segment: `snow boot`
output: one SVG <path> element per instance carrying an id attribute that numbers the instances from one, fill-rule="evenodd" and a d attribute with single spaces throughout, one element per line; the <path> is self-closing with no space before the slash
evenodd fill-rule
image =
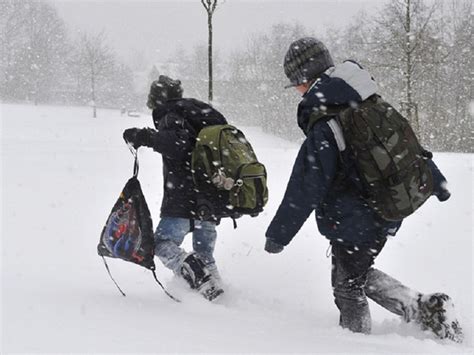
<path id="1" fill-rule="evenodd" d="M 420 295 L 417 302 L 418 304 L 418 317 L 417 321 L 421 325 L 423 330 L 430 330 L 440 339 L 449 339 L 455 342 L 461 343 L 463 340 L 463 334 L 462 329 L 456 317 L 452 300 L 448 295 L 441 293 L 432 293 L 434 294 Z"/>
<path id="2" fill-rule="evenodd" d="M 224 292 L 218 285 L 207 268 L 199 257 L 194 253 L 190 253 L 184 260 L 181 267 L 181 276 L 185 279 L 192 289 L 195 289 L 210 301 L 214 300 Z"/>

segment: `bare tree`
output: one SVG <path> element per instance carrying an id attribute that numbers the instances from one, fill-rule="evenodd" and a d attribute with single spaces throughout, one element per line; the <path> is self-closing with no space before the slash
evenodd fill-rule
<path id="1" fill-rule="evenodd" d="M 441 58 L 434 58 L 428 49 L 432 47 L 436 38 L 433 26 L 435 12 L 439 6 L 439 2 L 435 2 L 429 7 L 421 0 L 394 0 L 383 8 L 378 17 L 374 19 L 375 25 L 367 42 L 369 48 L 373 50 L 378 59 L 375 65 L 384 70 L 390 70 L 397 73 L 394 75 L 402 74 L 404 84 L 403 89 L 404 97 L 400 101 L 401 107 L 416 131 L 420 132 L 420 126 L 418 112 L 419 106 L 416 98 L 415 89 L 421 82 L 421 77 L 436 62 Z"/>
<path id="2" fill-rule="evenodd" d="M 103 31 L 97 34 L 84 34 L 79 38 L 78 49 L 76 64 L 77 73 L 80 77 L 78 79 L 79 81 L 85 79 L 88 83 L 90 90 L 90 104 L 93 109 L 93 117 L 97 118 L 97 91 L 98 87 L 113 70 L 115 62 L 113 53 L 106 43 L 106 37 Z"/>
<path id="3" fill-rule="evenodd" d="M 396 106 L 401 106 L 413 125 L 417 130 L 421 141 L 430 149 L 437 150 L 470 152 L 473 148 L 472 123 L 468 109 L 473 90 L 472 75 L 474 71 L 473 50 L 473 5 L 471 0 L 455 0 L 440 2 L 413 0 L 398 0 L 385 5 L 376 16 L 358 15 L 351 24 L 342 31 L 332 31 L 326 36 L 330 49 L 336 60 L 353 59 L 368 68 L 378 83 L 379 93 Z"/>
<path id="4" fill-rule="evenodd" d="M 2 98 L 12 95 L 12 87 L 11 83 L 14 79 L 13 72 L 13 68 L 20 48 L 21 48 L 23 41 L 21 30 L 23 23 L 23 13 L 21 4 L 12 0 L 0 1 L 0 54 L 0 69 L 2 74 L 1 89 L 0 93 Z"/>
<path id="5" fill-rule="evenodd" d="M 450 41 L 452 45 L 451 49 L 450 68 L 453 72 L 452 74 L 455 79 L 455 106 L 454 114 L 459 117 L 466 116 L 467 106 L 466 102 L 474 98 L 473 82 L 474 68 L 474 44 L 473 40 L 474 36 L 474 7 L 472 1 L 451 1 L 447 16 L 450 20 L 451 30 L 451 36 Z"/>
<path id="6" fill-rule="evenodd" d="M 445 44 L 446 50 L 449 55 L 445 65 L 441 69 L 441 78 L 437 80 L 437 84 L 441 87 L 439 96 L 433 97 L 432 108 L 435 102 L 439 105 L 438 115 L 443 121 L 434 126 L 436 143 L 442 143 L 442 148 L 450 150 L 460 150 L 464 152 L 474 152 L 473 118 L 469 111 L 469 106 L 474 97 L 474 84 L 473 80 L 474 70 L 474 45 L 473 41 L 474 35 L 474 6 L 471 0 L 453 0 L 444 3 L 442 17 L 444 21 L 442 27 L 445 37 Z"/>
<path id="7" fill-rule="evenodd" d="M 276 23 L 267 31 L 254 34 L 249 38 L 246 46 L 242 51 L 233 53 L 231 61 L 229 65 L 232 90 L 225 90 L 233 95 L 228 97 L 227 112 L 239 119 L 254 119 L 254 123 L 248 121 L 242 123 L 261 125 L 264 130 L 287 138 L 301 137 L 301 131 L 294 125 L 289 125 L 287 121 L 295 117 L 295 108 L 301 98 L 292 90 L 283 90 L 288 80 L 285 75 L 282 64 L 284 56 L 292 42 L 306 35 L 312 35 L 304 27 L 298 24 Z"/>
<path id="8" fill-rule="evenodd" d="M 16 98 L 33 100 L 36 105 L 40 99 L 44 101 L 50 99 L 59 82 L 60 70 L 66 50 L 66 31 L 64 23 L 59 17 L 54 7 L 47 3 L 35 0 L 14 1 L 10 0 L 0 3 L 0 19 L 1 33 L 0 38 L 2 53 L 3 85 L 4 91 L 2 95 Z"/>
<path id="9" fill-rule="evenodd" d="M 207 13 L 208 21 L 208 68 L 209 80 L 208 97 L 208 101 L 212 103 L 213 97 L 213 67 L 212 60 L 213 30 L 212 21 L 213 15 L 216 10 L 218 4 L 218 0 L 200 0 Z"/>

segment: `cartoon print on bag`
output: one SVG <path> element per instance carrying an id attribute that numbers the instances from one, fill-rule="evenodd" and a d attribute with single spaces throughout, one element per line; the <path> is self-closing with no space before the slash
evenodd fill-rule
<path id="1" fill-rule="evenodd" d="M 137 254 L 141 244 L 142 236 L 140 229 L 137 223 L 136 215 L 136 211 L 133 207 L 133 202 L 130 198 L 128 201 L 124 201 L 121 207 L 116 211 L 111 214 L 110 219 L 103 237 L 104 243 L 108 250 L 113 256 L 126 259 L 132 258 L 139 262 L 144 258 Z"/>

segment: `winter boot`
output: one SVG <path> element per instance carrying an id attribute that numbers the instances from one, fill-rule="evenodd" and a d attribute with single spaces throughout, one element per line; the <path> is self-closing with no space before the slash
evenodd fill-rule
<path id="1" fill-rule="evenodd" d="M 448 295 L 441 293 L 432 293 L 434 294 L 420 295 L 418 299 L 418 315 L 417 320 L 421 325 L 424 330 L 431 330 L 439 339 L 449 339 L 455 342 L 461 343 L 463 340 L 463 334 L 462 329 L 456 317 L 452 300 Z"/>
<path id="2" fill-rule="evenodd" d="M 181 267 L 181 275 L 188 283 L 192 289 L 196 289 L 200 293 L 207 299 L 211 301 L 215 299 L 224 292 L 217 284 L 209 271 L 200 258 L 195 255 L 195 253 L 190 253 L 184 260 Z"/>
<path id="3" fill-rule="evenodd" d="M 209 271 L 212 277 L 216 284 L 219 288 L 223 288 L 222 285 L 222 279 L 218 270 L 214 262 L 211 264 L 207 264 L 206 267 Z"/>

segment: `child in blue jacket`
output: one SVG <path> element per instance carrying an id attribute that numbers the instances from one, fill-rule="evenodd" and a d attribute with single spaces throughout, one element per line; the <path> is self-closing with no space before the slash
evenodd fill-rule
<path id="1" fill-rule="evenodd" d="M 363 199 L 361 192 L 350 177 L 351 172 L 344 172 L 341 162 L 350 160 L 340 126 L 330 117 L 318 120 L 306 133 L 311 113 L 324 111 L 326 106 L 337 107 L 363 102 L 376 93 L 377 87 L 370 74 L 351 60 L 335 66 L 325 45 L 313 37 L 298 39 L 291 44 L 284 61 L 285 72 L 291 83 L 303 97 L 298 107 L 298 125 L 307 135 L 298 153 L 284 197 L 266 233 L 265 250 L 270 253 L 280 253 L 290 242 L 314 210 L 320 233 L 329 239 L 332 249 L 332 284 L 335 302 L 340 312 L 340 325 L 354 332 L 371 333 L 371 320 L 367 297 L 406 320 L 419 323 L 423 329 L 431 329 L 437 337 L 462 341 L 462 332 L 457 320 L 450 317 L 453 306 L 450 298 L 443 293 L 424 294 L 410 289 L 388 275 L 372 267 L 375 259 L 385 245 L 388 235 L 395 235 L 403 222 L 384 221 Z M 430 161 L 434 184 L 434 193 L 440 201 L 448 200 L 450 193 L 445 187 L 446 180 L 434 163 Z"/>

